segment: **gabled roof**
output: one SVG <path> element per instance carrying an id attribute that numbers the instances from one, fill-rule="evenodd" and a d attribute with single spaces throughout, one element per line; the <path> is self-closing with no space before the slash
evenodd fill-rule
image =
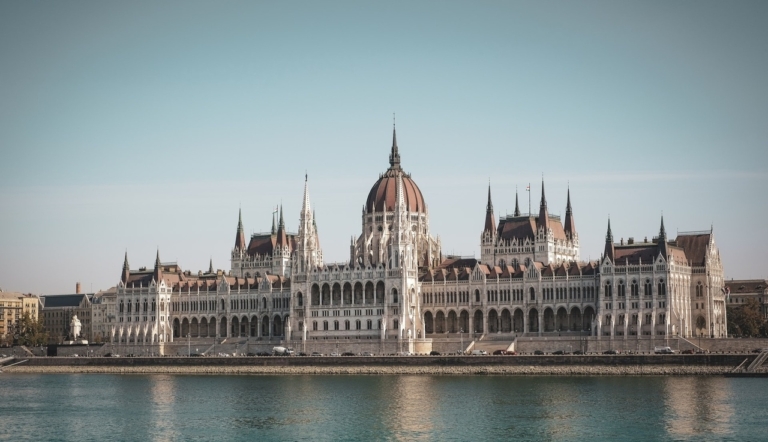
<path id="1" fill-rule="evenodd" d="M 538 228 L 537 218 L 533 216 L 524 215 L 526 216 L 510 216 L 500 219 L 497 231 L 497 235 L 500 239 L 509 240 L 516 239 L 520 242 L 525 240 L 525 238 L 535 238 Z M 547 216 L 548 226 L 556 240 L 566 240 L 565 230 L 559 218 L 552 215 Z"/>
<path id="2" fill-rule="evenodd" d="M 705 233 L 679 234 L 675 240 L 675 244 L 683 249 L 687 258 L 693 266 L 704 266 L 706 262 L 707 251 L 711 236 L 710 232 Z"/>

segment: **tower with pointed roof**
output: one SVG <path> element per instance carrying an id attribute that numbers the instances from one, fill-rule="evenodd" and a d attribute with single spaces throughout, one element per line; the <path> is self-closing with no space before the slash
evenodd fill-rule
<path id="1" fill-rule="evenodd" d="M 560 217 L 549 213 L 543 179 L 539 215 L 521 214 L 517 193 L 515 195 L 515 208 L 513 214 L 500 218 L 498 228 L 494 220 L 489 188 L 488 203 L 486 207 L 486 220 L 481 237 L 481 262 L 501 266 L 533 263 L 538 262 L 544 265 L 558 265 L 564 262 L 577 262 L 580 258 L 580 247 L 572 210 L 569 189 L 567 195 L 566 216 L 564 225 Z"/>
<path id="2" fill-rule="evenodd" d="M 305 174 L 304 192 L 301 212 L 299 219 L 299 229 L 296 241 L 296 249 L 294 267 L 296 272 L 308 272 L 323 266 L 322 253 L 320 248 L 315 219 L 315 214 L 311 207 L 308 186 L 308 175 Z"/>

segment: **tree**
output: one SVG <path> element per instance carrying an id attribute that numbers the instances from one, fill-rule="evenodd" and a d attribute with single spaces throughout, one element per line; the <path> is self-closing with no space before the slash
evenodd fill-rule
<path id="1" fill-rule="evenodd" d="M 48 335 L 45 331 L 42 322 L 39 320 L 33 320 L 28 312 L 25 312 L 20 321 L 17 322 L 16 333 L 18 337 L 16 342 L 20 345 L 35 346 L 45 345 L 48 340 Z"/>
<path id="2" fill-rule="evenodd" d="M 729 334 L 748 337 L 759 336 L 765 331 L 765 320 L 761 314 L 759 302 L 755 299 L 748 299 L 745 303 L 737 307 L 727 306 L 728 324 L 728 328 Z"/>

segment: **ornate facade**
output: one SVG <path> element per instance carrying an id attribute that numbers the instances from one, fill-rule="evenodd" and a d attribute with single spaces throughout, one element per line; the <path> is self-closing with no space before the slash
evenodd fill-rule
<path id="1" fill-rule="evenodd" d="M 604 253 L 599 261 L 582 262 L 579 253 L 580 245 L 568 188 L 565 220 L 549 214 L 543 181 L 538 215 L 521 214 L 517 202 L 514 214 L 495 221 L 490 186 L 479 258 L 443 257 L 440 242 L 429 233 L 429 211 L 421 190 L 402 168 L 394 130 L 388 168 L 372 187 L 363 206 L 360 235 L 350 241 L 349 261 L 341 263 L 324 263 L 316 220 L 311 207 L 307 176 L 297 234 L 286 231 L 282 208 L 270 232 L 255 234 L 246 242 L 242 219 L 239 215 L 230 271 L 183 272 L 176 263 L 162 263 L 158 256 L 153 269 L 130 270 L 126 256 L 115 299 L 118 320 L 112 331 L 112 341 L 130 343 L 162 343 L 181 337 L 251 337 L 289 341 L 351 340 L 397 344 L 400 349 L 424 351 L 432 340 L 459 333 L 541 336 L 567 333 L 626 339 L 642 336 L 726 336 L 722 267 L 712 231 L 680 234 L 674 241 L 668 241 L 662 220 L 659 236 L 650 241 L 614 243 L 609 221 Z"/>

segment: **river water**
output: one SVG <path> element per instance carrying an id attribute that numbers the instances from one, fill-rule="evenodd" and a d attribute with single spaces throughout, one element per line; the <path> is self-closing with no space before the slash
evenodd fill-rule
<path id="1" fill-rule="evenodd" d="M 585 440 L 723 440 L 746 441 L 768 440 L 768 379 L 736 379 L 716 377 L 552 377 L 385 375 L 381 376 L 330 376 L 184 375 L 18 374 L 4 373 L 0 375 L 0 440 L 127 441 L 228 440 L 237 441 L 300 440 L 304 441 L 431 440 Z"/>

